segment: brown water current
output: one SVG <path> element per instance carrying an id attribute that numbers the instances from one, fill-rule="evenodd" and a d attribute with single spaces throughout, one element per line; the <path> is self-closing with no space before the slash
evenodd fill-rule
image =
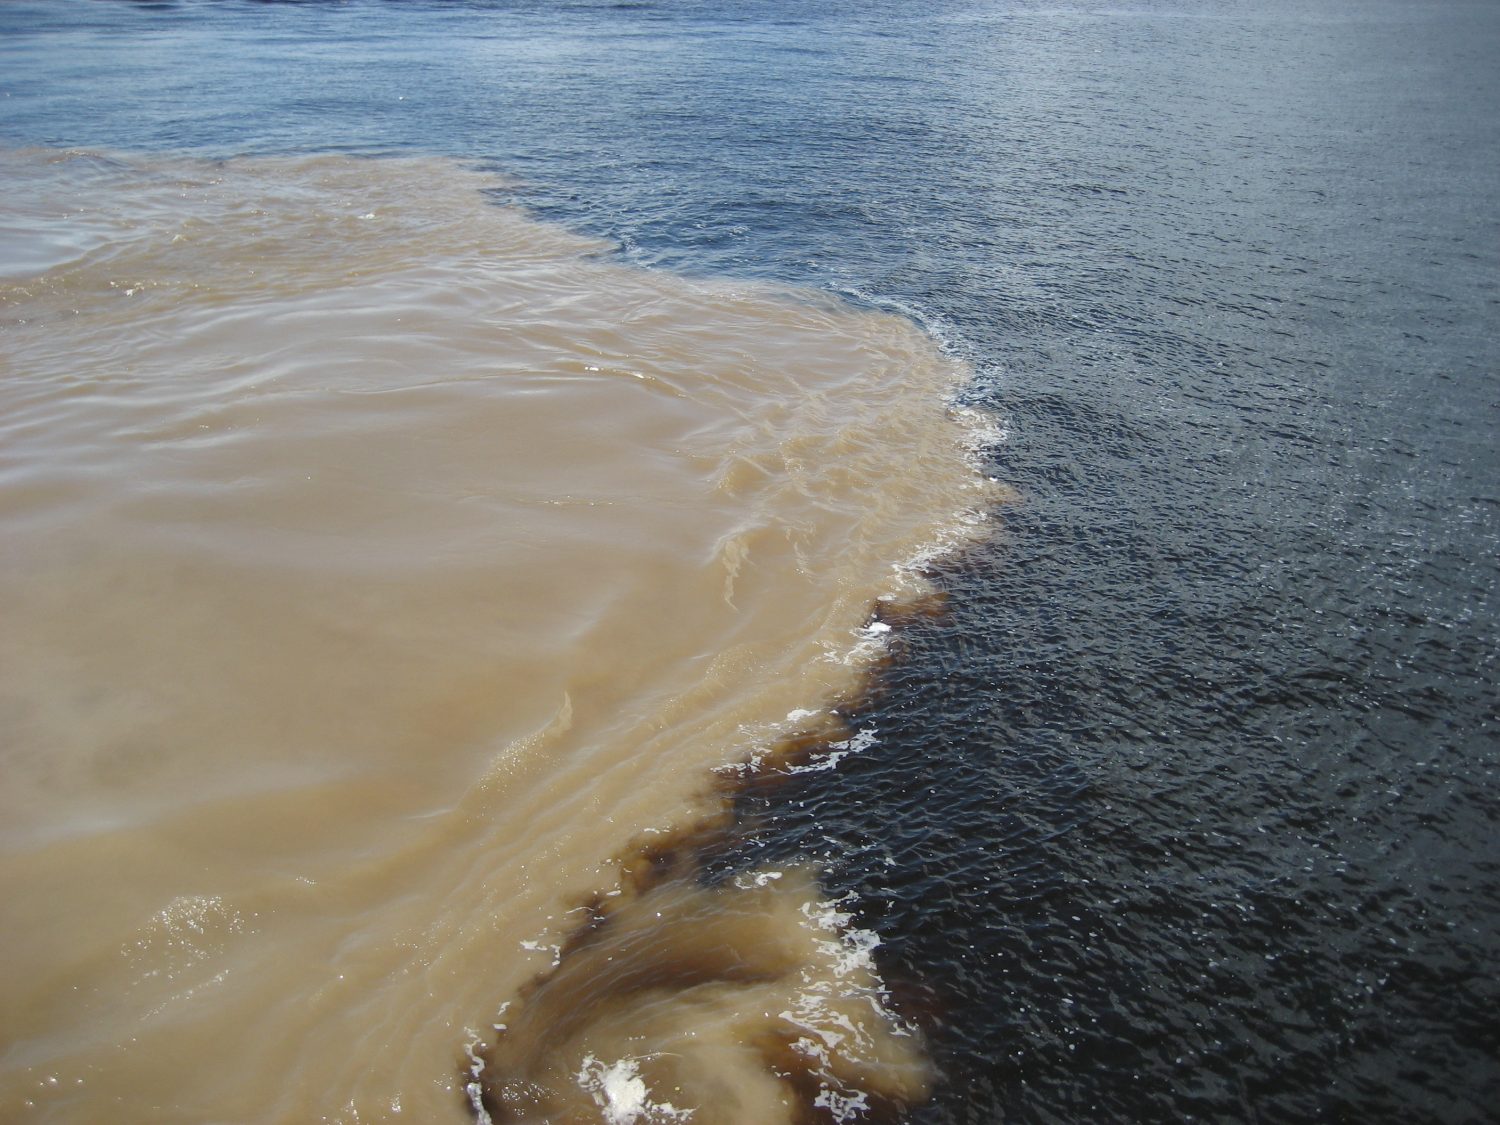
<path id="1" fill-rule="evenodd" d="M 29 150 L 0 153 L 0 903 L 0 1119 L 81 1122 L 494 1120 L 762 1122 L 843 1117 L 921 1097 L 928 1077 L 917 1040 L 885 1007 L 868 936 L 851 929 L 804 869 L 754 872 L 711 892 L 686 875 L 636 880 L 619 859 L 704 817 L 714 768 L 764 755 L 855 685 L 882 643 L 871 607 L 919 595 L 921 561 L 971 535 L 995 494 L 970 457 L 983 425 L 946 404 L 963 371 L 908 322 L 805 293 L 627 268 L 601 246 L 492 203 L 493 179 L 444 161 L 329 157 L 217 161 Z"/>

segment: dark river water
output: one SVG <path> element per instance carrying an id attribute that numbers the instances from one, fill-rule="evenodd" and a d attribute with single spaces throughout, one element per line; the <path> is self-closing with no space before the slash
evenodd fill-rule
<path id="1" fill-rule="evenodd" d="M 925 1027 L 945 1081 L 913 1121 L 1488 1121 L 1500 1103 L 1500 678 L 1496 588 L 1500 548 L 1500 6 L 1485 0 L 1152 0 L 1092 6 L 1013 0 L 834 2 L 154 3 L 13 0 L 0 9 L 0 143 L 213 154 L 414 152 L 468 158 L 511 178 L 507 199 L 617 246 L 635 264 L 807 284 L 915 318 L 977 372 L 965 396 L 1003 421 L 990 471 L 1018 491 L 988 541 L 941 567 L 944 607 L 899 629 L 893 660 L 847 718 L 868 745 L 833 768 L 768 780 L 741 796 L 746 854 L 815 857 L 882 941 L 881 965 L 903 1010 Z"/>

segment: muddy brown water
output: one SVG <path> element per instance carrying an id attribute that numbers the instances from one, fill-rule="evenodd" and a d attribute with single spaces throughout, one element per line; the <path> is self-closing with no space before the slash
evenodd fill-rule
<path id="1" fill-rule="evenodd" d="M 208 161 L 33 149 L 8 152 L 0 398 L 0 892 L 11 920 L 0 978 L 0 1102 L 32 1121 L 463 1121 L 465 1111 L 560 1120 L 701 1111 L 698 1120 L 789 1120 L 815 1102 L 835 1116 L 858 1112 L 866 1098 L 920 1098 L 928 1077 L 918 1041 L 886 1008 L 869 947 L 803 867 L 756 871 L 712 893 L 680 878 L 634 887 L 619 862 L 711 812 L 714 769 L 753 759 L 820 721 L 882 649 L 872 610 L 921 596 L 921 562 L 971 536 L 999 494 L 973 467 L 984 423 L 945 404 L 965 373 L 911 324 L 811 293 L 626 268 L 593 243 L 492 203 L 492 180 L 448 161 L 333 157 Z M 580 957 L 551 972 L 570 939 Z"/>

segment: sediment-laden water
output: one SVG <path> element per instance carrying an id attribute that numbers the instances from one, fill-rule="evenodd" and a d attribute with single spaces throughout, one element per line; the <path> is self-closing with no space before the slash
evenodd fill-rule
<path id="1" fill-rule="evenodd" d="M 10 917 L 0 995 L 8 1043 L 0 1099 L 46 1120 L 364 1120 L 401 1111 L 422 1120 L 461 1119 L 460 1059 L 494 1038 L 500 1010 L 580 926 L 585 900 L 648 894 L 597 919 L 610 946 L 653 903 L 643 963 L 611 1003 L 606 964 L 510 1031 L 498 1060 L 535 1087 L 544 1071 L 583 1107 L 654 1098 L 662 1055 L 675 1058 L 668 1103 L 703 1120 L 787 1119 L 800 1099 L 919 1098 L 927 1080 L 917 1039 L 883 1010 L 874 966 L 801 870 L 762 871 L 715 893 L 622 883 L 614 860 L 714 813 L 710 769 L 754 757 L 806 726 L 880 649 L 874 608 L 920 590 L 907 565 L 972 530 L 990 495 L 971 462 L 980 427 L 944 404 L 961 372 L 908 322 L 768 285 L 688 281 L 603 260 L 600 246 L 493 204 L 493 180 L 444 161 L 330 157 L 212 162 L 33 149 L 3 154 L 13 246 L 3 290 L 6 376 L 0 390 L 1 721 L 6 731 L 0 887 Z M 725 1046 L 683 1055 L 698 1010 L 722 1012 Z M 769 1044 L 807 1066 L 803 1092 L 787 1091 Z M 631 1081 L 579 1086 L 590 1067 Z M 563 1120 L 543 1103 L 521 1119 Z"/>

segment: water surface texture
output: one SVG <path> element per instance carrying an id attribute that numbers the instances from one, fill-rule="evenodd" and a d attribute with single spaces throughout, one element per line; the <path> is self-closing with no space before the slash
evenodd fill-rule
<path id="1" fill-rule="evenodd" d="M 940 567 L 945 612 L 900 620 L 893 655 L 825 758 L 773 768 L 740 796 L 738 845 L 715 850 L 732 908 L 756 917 L 830 917 L 806 880 L 810 862 L 851 918 L 840 932 L 871 955 L 903 1016 L 922 1026 L 936 1080 L 915 1121 L 1487 1121 L 1500 1095 L 1500 873 L 1497 869 L 1497 561 L 1500 556 L 1500 11 L 1490 2 L 1157 0 L 1096 6 L 998 0 L 886 3 L 130 4 L 80 1 L 0 7 L 0 128 L 11 182 L 71 145 L 150 177 L 174 160 L 340 153 L 478 162 L 505 177 L 492 196 L 619 248 L 607 294 L 642 283 L 678 294 L 708 337 L 735 300 L 805 324 L 740 330 L 743 350 L 801 341 L 773 366 L 807 388 L 828 427 L 861 418 L 866 370 L 830 387 L 820 347 L 875 337 L 933 376 L 895 407 L 918 433 L 953 436 L 941 403 L 952 375 L 893 319 L 851 317 L 848 303 L 914 320 L 975 373 L 963 394 L 1004 424 L 988 470 L 1019 492 L 987 539 Z M 460 752 L 339 775 L 315 747 L 241 760 L 217 737 L 202 773 L 177 778 L 205 798 L 247 802 L 255 766 L 311 793 L 305 824 L 328 812 L 326 870 L 354 879 L 362 847 L 394 847 L 369 809 L 386 808 L 433 848 L 408 870 L 414 900 L 309 893 L 308 927 L 360 911 L 427 917 L 436 951 L 455 913 L 526 912 L 481 864 L 414 811 L 461 806 L 494 701 L 477 651 L 544 679 L 448 582 L 487 533 L 485 490 L 441 488 L 430 506 L 386 489 L 299 512 L 293 474 L 333 470 L 369 424 L 391 457 L 365 454 L 394 483 L 440 456 L 486 480 L 489 433 L 533 440 L 536 427 L 452 388 L 406 385 L 414 353 L 472 338 L 474 256 L 451 271 L 413 235 L 400 267 L 428 277 L 429 332 L 398 325 L 375 278 L 349 366 L 301 313 L 254 337 L 268 363 L 324 369 L 311 416 L 260 414 L 262 448 L 213 438 L 225 387 L 251 327 L 238 327 L 212 380 L 168 409 L 123 387 L 20 386 L 32 347 L 167 354 L 192 343 L 167 327 L 196 307 L 145 287 L 149 269 L 118 270 L 109 296 L 150 314 L 110 328 L 39 330 L 31 313 L 5 313 L 6 438 L 16 516 L 58 551 L 6 572 L 19 617 L 50 630 L 120 626 L 134 674 L 159 686 L 148 650 L 237 621 L 246 639 L 174 682 L 187 717 L 220 671 L 253 668 L 307 700 L 305 719 L 396 744 L 392 710 Z M 145 895 L 99 871 L 33 883 L 48 910 L 6 902 L 7 981 L 38 1007 L 6 1006 L 6 1112 L 83 1121 L 119 1113 L 45 1050 L 80 1052 L 113 1067 L 131 1048 L 70 998 L 67 956 L 123 973 L 111 912 L 179 910 L 156 955 L 231 948 L 251 931 L 250 912 L 194 882 L 202 871 L 254 872 L 244 850 L 184 830 L 143 865 L 162 881 Z M 446 1048 L 444 1106 L 507 1105 L 503 1082 L 465 1099 L 464 1066 L 535 1073 L 524 1042 L 463 1046 L 474 998 L 528 989 L 517 1026 L 548 1027 L 584 1057 L 571 1086 L 603 1119 L 669 1119 L 677 1077 L 620 1054 L 616 1018 L 639 992 L 607 993 L 596 1039 L 556 1017 L 607 935 L 671 947 L 622 907 L 548 980 L 524 985 L 549 959 L 424 979 L 454 1033 L 375 1083 L 407 1108 Z M 3 691 L 95 751 L 93 805 L 64 798 L 68 757 L 5 749 L 8 838 L 111 829 L 105 817 L 191 815 L 146 804 L 155 702 L 123 691 L 87 740 L 82 723 L 110 699 L 76 667 L 43 667 L 30 648 Z M 311 1006 L 362 1038 L 318 1043 L 331 1121 L 368 1075 L 359 1053 L 429 1007 L 356 990 L 257 998 L 265 1018 L 208 1047 L 225 1093 L 274 1118 L 255 1075 L 306 1049 Z M 39 225 L 7 183 L 0 269 L 10 286 L 107 244 L 118 216 Z M 471 640 L 426 687 L 405 668 L 407 637 L 336 638 L 334 624 L 439 591 L 452 607 L 435 637 Z M 318 571 L 325 517 L 369 536 L 442 515 L 447 555 L 366 540 L 385 577 L 350 583 Z M 315 616 L 193 601 L 208 551 L 225 567 L 285 568 Z M 843 483 L 880 511 L 932 458 L 880 421 L 880 467 Z M 651 432 L 674 447 L 700 424 L 663 409 L 624 417 L 614 465 L 633 480 Z M 597 819 L 587 770 L 536 804 L 560 844 Z M 203 541 L 270 487 L 288 507 L 274 535 Z M 329 693 L 255 650 L 279 620 L 299 658 L 329 668 Z M 324 238 L 363 238 L 384 178 L 367 175 Z M 536 440 L 537 495 L 571 494 L 565 452 Z M 606 652 L 615 698 L 644 722 L 655 704 Z M 379 927 L 369 946 L 324 928 L 317 948 L 383 966 Z M 520 728 L 554 732 L 565 712 L 543 684 Z M 879 582 L 840 586 L 848 644 Z M 653 549 L 635 515 L 600 532 L 614 550 Z M 370 377 L 400 388 L 356 411 L 341 379 Z M 610 262 L 545 227 L 548 260 Z M 737 1026 L 722 969 L 702 1026 Z M 436 408 L 470 440 L 421 452 Z M 152 522 L 128 566 L 116 531 L 126 513 Z M 607 893 L 606 856 L 579 854 L 576 881 Z M 111 985 L 91 1000 L 141 1019 L 151 1006 Z M 888 1057 L 914 1102 L 927 1081 L 922 1063 Z M 844 457 L 803 459 L 807 481 L 851 470 Z M 520 832 L 505 817 L 481 818 L 468 838 Z M 292 714 L 245 714 L 235 731 L 269 730 Z M 156 1053 L 163 1089 L 194 1067 Z M 441 208 L 459 173 L 449 164 L 430 188 Z M 678 798 L 642 794 L 638 825 Z M 838 295 L 845 305 L 786 293 L 791 283 Z M 48 462 L 24 443 L 91 454 Z M 772 870 L 791 893 L 758 905 Z M 498 897 L 457 903 L 471 877 Z M 112 615 L 153 606 L 140 632 Z M 608 599 L 609 581 L 591 571 L 585 596 Z M 850 995 L 879 999 L 862 965 Z M 504 363 L 487 343 L 464 363 Z"/>
<path id="2" fill-rule="evenodd" d="M 696 282 L 603 260 L 600 246 L 492 205 L 486 178 L 444 162 L 333 157 L 142 161 L 35 149 L 6 156 L 12 205 L 60 259 L 5 288 L 7 355 L 0 711 L 8 733 L 0 886 L 18 924 L 8 930 L 3 1006 L 14 1043 L 0 1080 L 5 1098 L 54 1113 L 192 1120 L 459 1113 L 452 1089 L 457 1052 L 551 956 L 580 920 L 564 917 L 592 893 L 621 894 L 609 862 L 640 838 L 690 824 L 712 768 L 762 751 L 852 680 L 881 635 L 863 627 L 877 601 L 910 599 L 920 585 L 898 565 L 936 550 L 986 506 L 965 427 L 944 403 L 959 373 L 909 321 L 763 285 Z M 789 977 L 766 1034 L 846 1036 L 839 983 L 838 924 L 817 924 L 818 897 L 781 870 L 763 880 L 801 943 L 746 980 L 725 969 L 732 985 Z M 880 1013 L 878 982 L 865 972 L 861 1046 L 912 1037 Z M 596 1035 L 547 1065 L 569 1079 L 599 1050 Z M 731 1099 L 728 1119 L 778 1119 L 748 1097 Z M 207 1054 L 243 1037 L 256 1044 L 224 1068 Z M 642 1037 L 603 1065 L 666 1050 Z"/>

